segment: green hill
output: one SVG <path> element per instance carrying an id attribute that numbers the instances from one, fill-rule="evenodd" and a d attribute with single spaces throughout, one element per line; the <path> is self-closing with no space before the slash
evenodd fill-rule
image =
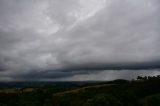
<path id="1" fill-rule="evenodd" d="M 123 80 L 117 80 L 106 82 L 44 82 L 40 82 L 36 83 L 36 82 L 29 83 L 25 82 L 17 83 L 13 83 L 1 84 L 0 91 L 0 106 L 160 106 L 160 78 L 159 76 L 155 77 L 142 77 L 138 76 L 136 80 L 131 81 Z"/>
<path id="2" fill-rule="evenodd" d="M 154 78 L 152 79 L 144 79 L 133 81 L 118 80 L 110 82 L 110 83 L 94 85 L 93 86 L 83 87 L 77 89 L 71 90 L 65 92 L 57 93 L 53 94 L 53 96 L 54 106 L 160 106 L 160 79 L 158 78 Z"/>

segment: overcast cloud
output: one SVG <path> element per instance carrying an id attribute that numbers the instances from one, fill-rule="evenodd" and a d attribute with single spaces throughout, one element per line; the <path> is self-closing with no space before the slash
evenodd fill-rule
<path id="1" fill-rule="evenodd" d="M 127 78 L 135 73 L 133 77 L 140 74 L 146 75 L 152 75 L 159 74 L 160 64 L 160 22 L 160 0 L 22 0 L 0 0 L 0 80 L 6 81 L 23 80 L 101 80 L 109 80 L 119 78 Z"/>

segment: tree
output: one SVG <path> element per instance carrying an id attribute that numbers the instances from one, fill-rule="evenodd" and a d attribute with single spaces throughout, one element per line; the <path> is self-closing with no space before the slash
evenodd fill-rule
<path id="1" fill-rule="evenodd" d="M 139 77 L 138 75 L 137 80 L 142 80 L 144 78 L 140 76 Z"/>

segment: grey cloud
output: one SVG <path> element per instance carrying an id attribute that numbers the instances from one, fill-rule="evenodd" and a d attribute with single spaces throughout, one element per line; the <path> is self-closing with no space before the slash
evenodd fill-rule
<path id="1" fill-rule="evenodd" d="M 30 0 L 26 1 L 16 0 L 11 1 L 7 0 L 1 0 L 0 3 L 0 64 L 0 71 L 2 80 L 6 75 L 6 79 L 19 79 L 24 78 L 29 79 L 34 75 L 36 79 L 47 78 L 53 79 L 58 78 L 79 75 L 83 73 L 87 75 L 98 70 L 99 73 L 103 70 L 139 69 L 153 69 L 160 68 L 160 46 L 159 48 L 160 33 L 159 16 L 160 4 L 159 0 L 137 0 L 139 1 L 127 0 L 122 1 L 120 0 L 91 0 L 87 1 L 83 0 L 69 0 L 65 1 L 53 0 L 55 1 L 48 0 L 44 1 L 40 0 Z"/>
<path id="2" fill-rule="evenodd" d="M 83 80 L 91 81 L 95 81 L 93 80 L 100 81 L 105 81 L 119 79 L 126 79 L 130 80 L 138 78 L 136 77 L 139 76 L 155 76 L 160 74 L 160 71 L 158 69 L 154 69 L 152 70 L 137 70 L 139 71 L 135 70 L 123 70 L 119 71 L 113 70 L 105 70 L 98 72 L 93 72 L 89 74 L 84 74 L 74 75 L 70 77 L 62 78 L 59 80 L 64 81 L 74 81 L 72 80 L 79 81 L 85 81 Z"/>

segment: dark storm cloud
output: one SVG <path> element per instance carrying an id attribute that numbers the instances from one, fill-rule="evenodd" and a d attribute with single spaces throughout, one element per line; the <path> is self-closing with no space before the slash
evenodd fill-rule
<path id="1" fill-rule="evenodd" d="M 160 46 L 159 48 L 160 32 L 160 16 L 159 12 L 160 8 L 160 4 L 159 0 L 119 0 L 69 0 L 65 1 L 53 0 L 29 0 L 25 1 L 17 0 L 9 1 L 11 0 L 1 0 L 0 3 L 0 75 L 0 80 L 13 80 L 32 79 L 34 76 L 34 79 L 55 79 L 67 77 L 72 77 L 83 74 L 89 75 L 96 72 L 102 72 L 102 70 L 110 71 L 113 70 L 140 70 L 144 69 L 151 70 L 160 68 Z M 115 77 L 117 72 L 115 71 Z"/>

